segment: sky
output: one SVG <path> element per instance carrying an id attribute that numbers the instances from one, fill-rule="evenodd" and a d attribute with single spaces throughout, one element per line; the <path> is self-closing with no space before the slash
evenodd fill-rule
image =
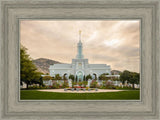
<path id="1" fill-rule="evenodd" d="M 110 65 L 112 70 L 118 70 L 122 71 L 124 70 L 128 70 L 136 72 L 139 72 L 140 56 L 139 54 L 140 50 L 140 24 L 139 20 L 98 20 L 79 20 L 81 21 L 75 20 L 70 20 L 66 21 L 60 20 L 54 21 L 56 20 L 21 20 L 20 25 L 20 36 L 21 44 L 27 48 L 28 53 L 32 59 L 45 58 L 55 60 L 64 63 L 71 63 L 72 59 L 76 58 L 77 50 L 77 44 L 79 40 L 79 30 L 81 30 L 81 40 L 83 44 L 83 52 L 84 58 L 88 59 L 90 64 L 105 64 Z"/>

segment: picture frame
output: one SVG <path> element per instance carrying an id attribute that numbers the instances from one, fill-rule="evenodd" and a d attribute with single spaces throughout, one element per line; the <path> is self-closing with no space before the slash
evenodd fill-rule
<path id="1" fill-rule="evenodd" d="M 15 120 L 20 119 L 67 119 L 84 119 L 88 120 L 93 119 L 136 119 L 134 120 L 143 119 L 160 119 L 159 114 L 160 114 L 159 107 L 159 96 L 160 98 L 159 89 L 160 85 L 159 78 L 160 80 L 159 71 L 159 59 L 160 61 L 159 52 L 160 45 L 159 38 L 159 12 L 160 0 L 136 0 L 138 1 L 130 0 L 118 0 L 114 1 L 108 0 L 87 0 L 83 1 L 79 0 L 50 0 L 45 1 L 41 0 L 32 0 L 28 1 L 22 0 L 1 0 L 1 24 L 0 28 L 1 28 L 0 34 L 1 38 L 0 42 L 1 48 L 1 68 L 0 76 L 1 90 L 0 94 L 1 100 L 0 104 L 1 108 L 0 117 L 2 120 L 9 119 Z M 140 100 L 78 100 L 27 100 L 27 101 L 19 99 L 19 94 L 20 65 L 20 59 L 19 55 L 20 51 L 19 49 L 20 45 L 19 34 L 19 21 L 23 19 L 74 19 L 72 20 L 81 19 L 125 19 L 137 19 L 141 20 L 141 26 L 140 55 L 141 60 L 140 64 L 141 82 L 141 93 Z"/>

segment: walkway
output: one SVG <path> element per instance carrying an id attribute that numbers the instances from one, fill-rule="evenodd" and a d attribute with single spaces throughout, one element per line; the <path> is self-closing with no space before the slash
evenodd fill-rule
<path id="1" fill-rule="evenodd" d="M 76 90 L 72 91 L 70 90 L 64 91 L 64 89 L 41 89 L 43 90 L 39 90 L 37 91 L 50 92 L 55 92 L 68 93 L 94 93 L 107 92 L 113 92 L 126 91 L 124 90 L 120 90 L 106 89 L 98 89 L 98 91 L 93 90 L 89 91 L 88 90 L 84 91 L 83 90 L 77 91 Z"/>

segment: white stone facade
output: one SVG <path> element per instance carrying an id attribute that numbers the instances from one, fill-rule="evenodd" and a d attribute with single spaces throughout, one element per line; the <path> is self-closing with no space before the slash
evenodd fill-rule
<path id="1" fill-rule="evenodd" d="M 84 57 L 82 53 L 83 48 L 81 40 L 81 37 L 79 40 L 79 44 L 78 42 L 77 47 L 78 52 L 76 58 L 74 59 L 72 59 L 72 63 L 70 64 L 58 64 L 50 65 L 49 69 L 50 73 L 50 76 L 54 77 L 56 74 L 60 74 L 60 76 L 64 76 L 62 75 L 66 74 L 66 77 L 69 77 L 70 74 L 74 75 L 76 79 L 76 75 L 77 77 L 78 82 L 79 80 L 83 81 L 84 75 L 85 77 L 90 74 L 94 79 L 96 73 L 97 79 L 101 74 L 106 73 L 111 74 L 111 69 L 109 65 L 103 64 L 90 64 L 88 63 L 88 59 L 84 59 Z"/>

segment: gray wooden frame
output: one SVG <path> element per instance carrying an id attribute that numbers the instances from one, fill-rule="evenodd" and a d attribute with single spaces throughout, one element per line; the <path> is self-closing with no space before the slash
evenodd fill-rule
<path id="1" fill-rule="evenodd" d="M 1 108 L 0 117 L 2 120 L 9 119 L 57 119 L 87 119 L 85 120 L 94 119 L 133 119 L 137 120 L 142 119 L 159 119 L 159 113 L 160 115 L 159 106 L 159 100 L 160 96 L 159 89 L 160 85 L 159 78 L 160 80 L 159 71 L 159 59 L 160 61 L 159 52 L 160 43 L 159 40 L 160 37 L 159 32 L 159 11 L 160 1 L 158 0 L 87 0 L 31 0 L 27 1 L 23 0 L 0 0 L 1 13 L 0 14 L 1 19 L 0 43 L 1 51 L 0 82 L 1 86 L 0 93 L 1 100 L 0 104 Z M 19 20 L 24 19 L 91 19 L 134 19 L 141 19 L 141 51 L 140 49 L 141 57 L 141 99 L 136 101 L 123 101 L 119 100 L 113 101 L 70 101 L 69 100 L 65 101 L 23 101 L 19 100 L 19 72 L 20 68 L 19 61 Z"/>

